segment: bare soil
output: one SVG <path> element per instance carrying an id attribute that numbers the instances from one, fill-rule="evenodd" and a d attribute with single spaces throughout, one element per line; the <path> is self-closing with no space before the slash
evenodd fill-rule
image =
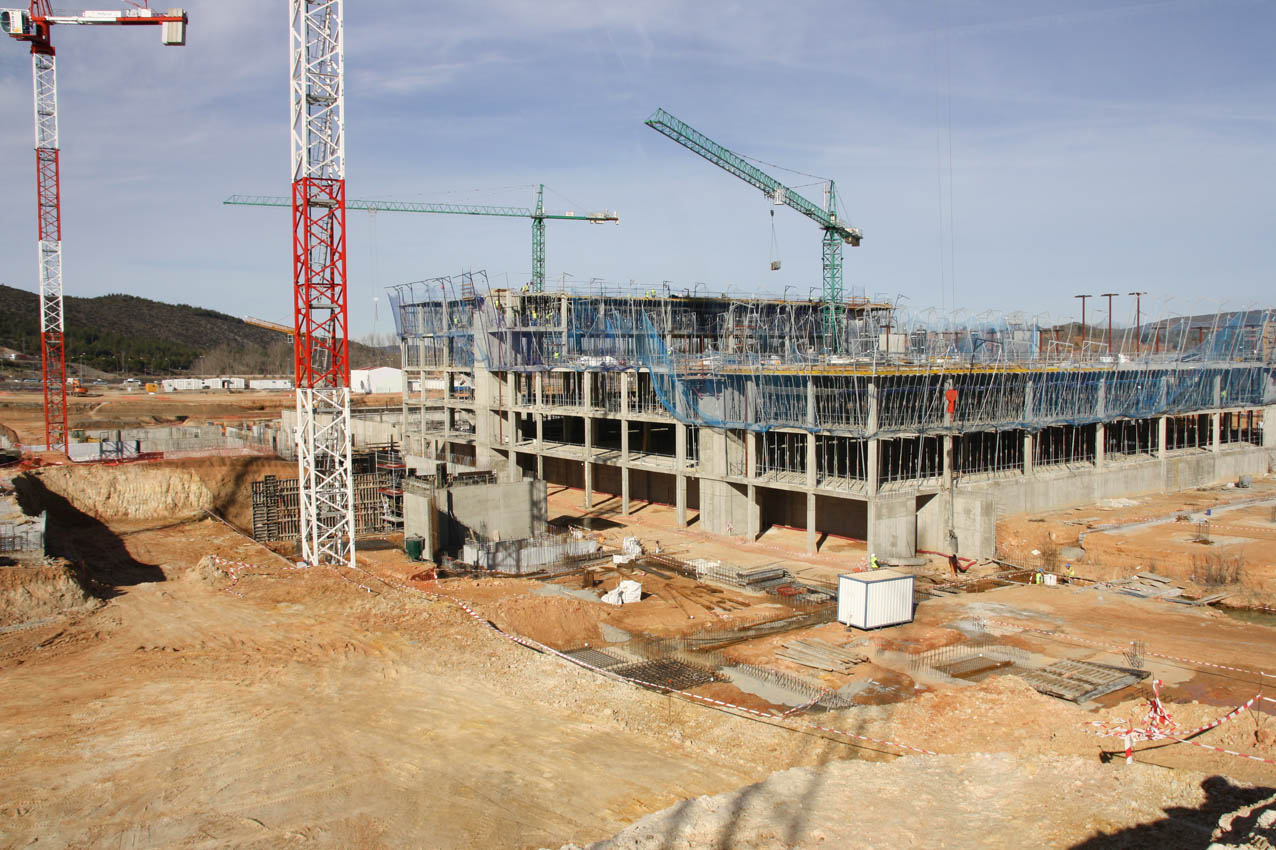
<path id="1" fill-rule="evenodd" d="M 1258 692 L 1276 651 L 1276 629 L 1231 619 L 1218 612 L 1075 586 L 1023 585 L 921 602 L 913 624 L 866 634 L 833 624 L 731 646 L 730 658 L 814 678 L 831 688 L 857 682 L 876 696 L 851 708 L 778 719 L 731 713 L 608 678 L 506 640 L 487 623 L 559 649 L 615 642 L 616 631 L 663 636 L 774 617 L 775 598 L 725 591 L 743 606 L 726 618 L 679 607 L 662 593 L 689 583 L 642 577 L 648 598 L 620 609 L 581 598 L 579 575 L 555 583 L 507 579 L 411 580 L 423 568 L 394 548 L 360 553 L 362 569 L 298 568 L 203 511 L 242 520 L 247 482 L 274 468 L 259 459 L 216 459 L 108 467 L 56 467 L 18 479 L 21 497 L 50 507 L 50 544 L 80 588 L 46 609 L 24 608 L 15 594 L 66 581 L 1 569 L 0 606 L 18 629 L 0 631 L 5 720 L 0 726 L 0 847 L 345 847 L 536 848 L 605 841 L 605 847 L 1199 847 L 1220 813 L 1272 794 L 1276 766 L 1181 744 L 1140 745 L 1134 765 L 1104 762 L 1121 744 L 1092 734 L 1091 721 L 1141 720 L 1147 711 L 1148 683 L 1082 707 L 1041 695 L 1013 675 L 954 685 L 910 668 L 907 655 L 981 635 L 1040 659 L 1078 659 L 1123 665 L 1132 640 L 1146 643 L 1145 663 L 1182 730 L 1209 722 Z M 708 557 L 742 565 L 781 564 L 812 582 L 854 566 L 856 555 L 829 549 L 810 557 L 783 534 L 749 544 L 674 527 L 672 507 L 648 505 L 627 518 L 596 508 L 609 527 L 594 532 L 611 544 L 630 534 L 679 557 Z M 1276 760 L 1276 720 L 1265 702 L 1195 740 Z M 781 641 L 800 635 L 854 648 L 870 658 L 846 675 L 811 670 L 776 657 Z M 717 682 L 694 692 L 768 714 L 785 708 Z M 549 514 L 586 522 L 578 491 L 553 492 Z M 1063 519 L 1028 523 L 1026 531 L 1075 529 Z M 466 600 L 478 620 L 422 591 Z M 905 756 L 891 740 L 942 754 Z"/>

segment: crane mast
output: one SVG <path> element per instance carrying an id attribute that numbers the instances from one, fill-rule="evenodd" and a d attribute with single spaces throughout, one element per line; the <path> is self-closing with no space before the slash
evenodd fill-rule
<path id="1" fill-rule="evenodd" d="M 343 0 L 290 0 L 293 267 L 295 364 L 301 555 L 306 564 L 355 564 L 355 526 L 351 447 L 347 295 L 343 27 Z"/>
<path id="2" fill-rule="evenodd" d="M 62 238 L 60 214 L 60 157 L 56 68 L 56 53 L 50 38 L 53 25 L 157 25 L 162 26 L 161 41 L 170 46 L 184 46 L 187 17 L 182 9 L 171 9 L 165 15 L 146 8 L 53 15 L 48 0 L 33 0 L 27 9 L 0 9 L 0 30 L 14 39 L 29 43 L 33 62 L 34 124 L 37 188 L 37 228 L 42 380 L 46 451 L 67 452 L 67 391 L 62 269 Z"/>
<path id="3" fill-rule="evenodd" d="M 544 184 L 539 184 L 535 208 L 482 205 L 471 205 L 347 199 L 346 210 L 357 210 L 485 216 L 526 218 L 532 220 L 532 270 L 530 289 L 536 292 L 544 292 L 545 278 L 546 220 L 582 221 L 592 223 L 619 222 L 618 213 L 611 211 L 576 213 L 546 213 L 543 202 Z M 275 196 L 233 195 L 224 201 L 224 205 L 267 206 L 291 206 L 291 199 Z"/>
<path id="4" fill-rule="evenodd" d="M 743 157 L 726 148 L 663 109 L 659 109 L 644 123 L 710 162 L 760 190 L 775 203 L 789 206 L 817 223 L 824 230 L 821 242 L 823 295 L 826 331 L 835 334 L 837 325 L 836 311 L 844 296 L 842 250 L 844 243 L 857 247 L 863 238 L 859 228 L 849 227 L 839 221 L 836 205 L 836 192 L 832 179 L 826 182 L 823 208 L 769 175 Z"/>

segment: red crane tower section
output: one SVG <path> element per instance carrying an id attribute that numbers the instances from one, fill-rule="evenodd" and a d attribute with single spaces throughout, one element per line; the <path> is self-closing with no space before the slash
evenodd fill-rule
<path id="1" fill-rule="evenodd" d="M 164 45 L 184 46 L 187 17 L 182 9 L 170 9 L 164 15 L 129 0 L 135 8 L 117 11 L 88 11 L 76 14 L 53 14 L 48 0 L 31 0 L 28 8 L 0 9 L 0 31 L 19 41 L 28 42 L 33 59 L 35 107 L 35 140 L 37 191 L 37 224 L 40 288 L 41 345 L 46 448 L 51 451 L 67 451 L 67 392 L 62 285 L 58 116 L 55 51 L 50 36 L 54 25 L 101 26 L 160 26 Z"/>

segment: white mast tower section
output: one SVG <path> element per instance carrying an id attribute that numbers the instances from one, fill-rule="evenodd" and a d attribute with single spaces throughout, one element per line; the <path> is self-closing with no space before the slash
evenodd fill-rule
<path id="1" fill-rule="evenodd" d="M 295 348 L 299 509 L 302 560 L 310 564 L 355 564 L 355 517 L 352 479 L 346 270 L 343 27 L 343 0 L 290 0 L 291 111 Z"/>

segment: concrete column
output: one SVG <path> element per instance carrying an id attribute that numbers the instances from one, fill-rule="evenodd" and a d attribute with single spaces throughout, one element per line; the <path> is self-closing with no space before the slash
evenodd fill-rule
<path id="1" fill-rule="evenodd" d="M 755 540 L 761 535 L 761 521 L 760 506 L 758 502 L 757 487 L 751 483 L 747 485 L 747 532 L 750 540 Z"/>
<path id="2" fill-rule="evenodd" d="M 620 412 L 622 419 L 628 417 L 630 413 L 629 398 L 629 393 L 630 383 L 636 378 L 635 374 L 628 371 L 619 372 Z"/>
<path id="3" fill-rule="evenodd" d="M 561 297 L 560 306 L 561 334 L 561 343 L 563 351 L 561 360 L 565 362 L 572 354 L 567 350 L 569 335 L 568 312 L 568 299 L 565 292 Z"/>
<path id="4" fill-rule="evenodd" d="M 1095 448 L 1094 452 L 1096 469 L 1102 469 L 1105 465 L 1106 435 L 1106 428 L 1104 423 L 1100 422 L 1096 424 L 1095 439 Z"/>
<path id="5" fill-rule="evenodd" d="M 1024 416 L 1023 419 L 1026 423 L 1032 421 L 1036 418 L 1033 411 L 1034 403 L 1034 386 L 1033 382 L 1030 378 L 1025 384 Z"/>
<path id="6" fill-rule="evenodd" d="M 879 440 L 874 438 L 867 441 L 867 472 L 866 491 L 870 498 L 875 497 L 879 488 Z"/>
<path id="7" fill-rule="evenodd" d="M 756 468 L 757 464 L 757 434 L 753 431 L 745 431 L 745 477 L 751 480 L 755 478 L 757 474 Z"/>
<path id="8" fill-rule="evenodd" d="M 816 494 L 812 492 L 806 494 L 806 550 L 808 554 L 815 554 L 817 550 L 816 511 Z"/>
<path id="9" fill-rule="evenodd" d="M 687 527 L 687 477 L 684 473 L 686 465 L 687 433 L 687 426 L 677 421 L 674 426 L 675 434 L 676 502 L 676 517 L 679 527 Z"/>
<path id="10" fill-rule="evenodd" d="M 594 421 L 588 413 L 583 417 L 584 429 L 584 461 L 583 465 L 584 479 L 584 506 L 587 510 L 593 507 L 593 443 Z"/>
<path id="11" fill-rule="evenodd" d="M 1213 399 L 1212 406 L 1216 408 L 1221 408 L 1223 399 L 1222 394 L 1222 379 L 1220 374 L 1213 377 L 1212 394 Z"/>
<path id="12" fill-rule="evenodd" d="M 621 430 L 620 434 L 621 444 L 620 454 L 621 470 L 621 505 L 622 515 L 628 516 L 630 512 L 630 481 L 629 458 L 629 421 L 623 413 L 620 422 Z M 624 378 L 627 374 L 622 372 L 622 393 L 624 388 Z M 623 400 L 621 406 L 625 406 Z"/>
<path id="13" fill-rule="evenodd" d="M 676 519 L 678 526 L 683 528 L 687 527 L 687 476 L 680 473 L 676 475 L 675 491 L 675 497 Z"/>
<path id="14" fill-rule="evenodd" d="M 593 405 L 593 375 L 589 372 L 579 373 L 582 387 L 582 399 L 583 405 L 586 410 L 592 409 Z"/>
<path id="15" fill-rule="evenodd" d="M 947 490 L 951 490 L 953 486 L 953 435 L 943 435 L 943 489 Z"/>
<path id="16" fill-rule="evenodd" d="M 534 375 L 534 381 L 535 403 L 537 407 L 543 407 L 543 372 L 536 372 Z"/>
<path id="17" fill-rule="evenodd" d="M 537 410 L 536 419 L 536 478 L 545 481 L 545 415 Z M 540 375 L 536 375 L 536 387 L 540 389 Z"/>
<path id="18" fill-rule="evenodd" d="M 1168 417 L 1160 415 L 1157 419 L 1157 456 L 1159 460 L 1161 491 L 1165 493 L 1168 489 L 1168 478 L 1167 431 Z"/>
<path id="19" fill-rule="evenodd" d="M 522 473 L 517 462 L 517 447 L 518 441 L 517 418 L 518 414 L 512 408 L 508 414 L 509 448 L 508 481 L 515 482 L 522 480 Z"/>
<path id="20" fill-rule="evenodd" d="M 866 436 L 874 439 L 879 428 L 879 406 L 877 384 L 874 382 L 868 385 L 867 389 L 868 403 Z"/>
<path id="21" fill-rule="evenodd" d="M 1023 450 L 1024 455 L 1023 462 L 1023 473 L 1025 477 L 1034 477 L 1034 471 L 1033 461 L 1034 453 L 1034 436 L 1030 433 L 1024 433 Z"/>
<path id="22" fill-rule="evenodd" d="M 1221 412 L 1216 411 L 1211 414 L 1211 442 L 1210 447 L 1213 452 L 1220 452 L 1221 444 L 1220 440 L 1221 434 Z"/>
<path id="23" fill-rule="evenodd" d="M 808 432 L 807 437 L 806 468 L 806 476 L 807 486 L 813 489 L 817 486 L 818 478 L 816 450 L 817 442 L 815 434 Z"/>
<path id="24" fill-rule="evenodd" d="M 1262 420 L 1262 445 L 1266 448 L 1276 448 L 1276 405 L 1270 405 L 1263 408 L 1261 412 Z"/>
<path id="25" fill-rule="evenodd" d="M 818 421 L 816 405 L 816 394 L 814 384 L 814 375 L 807 375 L 807 410 L 806 423 L 812 427 L 816 426 Z"/>

